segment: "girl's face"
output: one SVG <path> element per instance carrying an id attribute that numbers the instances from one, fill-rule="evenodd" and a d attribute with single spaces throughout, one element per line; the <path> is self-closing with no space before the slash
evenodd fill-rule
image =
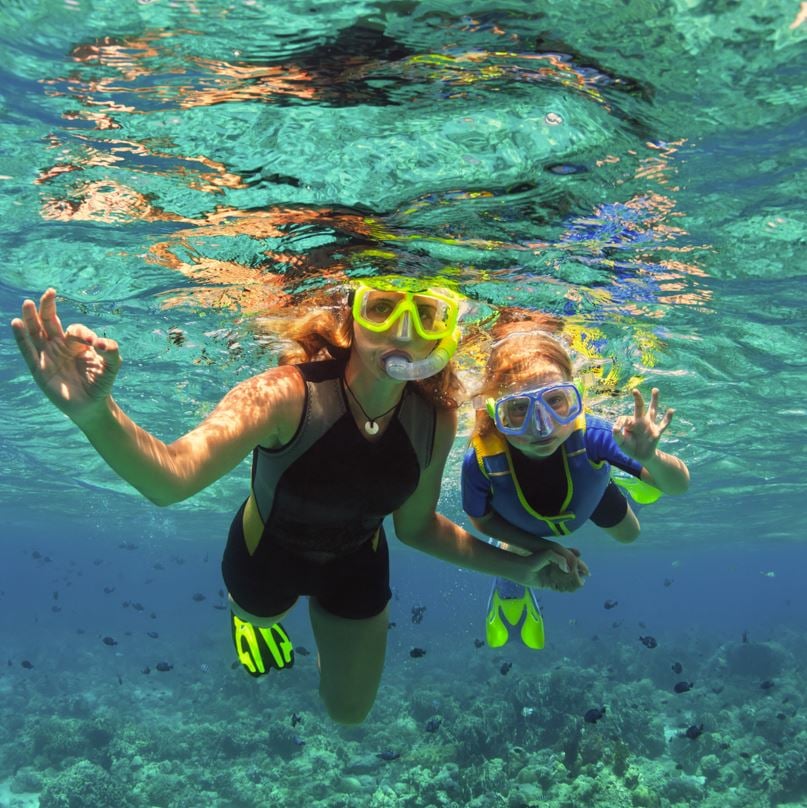
<path id="1" fill-rule="evenodd" d="M 549 436 L 542 438 L 532 434 L 516 435 L 504 435 L 509 444 L 528 456 L 538 458 L 545 458 L 550 456 L 568 439 L 575 429 L 574 422 L 567 424 L 560 424 L 553 422 L 553 430 Z M 524 391 L 537 389 L 569 381 L 560 370 L 552 365 L 546 364 L 537 368 L 529 375 L 520 379 L 515 383 L 509 385 L 500 391 L 500 397 Z"/>

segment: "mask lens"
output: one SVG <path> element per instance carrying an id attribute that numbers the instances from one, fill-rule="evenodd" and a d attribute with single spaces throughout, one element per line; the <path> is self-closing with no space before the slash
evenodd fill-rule
<path id="1" fill-rule="evenodd" d="M 397 308 L 404 298 L 402 294 L 391 291 L 364 289 L 362 295 L 359 321 L 382 330 L 390 327 L 397 316 Z"/>
<path id="2" fill-rule="evenodd" d="M 436 338 L 444 336 L 449 330 L 449 306 L 447 302 L 428 295 L 414 295 L 412 299 L 413 306 L 423 334 L 427 338 Z"/>
<path id="3" fill-rule="evenodd" d="M 579 415 L 582 409 L 580 397 L 576 388 L 571 384 L 562 384 L 540 392 L 540 400 L 552 418 L 562 424 L 568 423 Z"/>
<path id="4" fill-rule="evenodd" d="M 529 396 L 513 396 L 502 400 L 497 403 L 497 418 L 500 427 L 504 430 L 519 434 L 525 430 L 531 403 Z"/>

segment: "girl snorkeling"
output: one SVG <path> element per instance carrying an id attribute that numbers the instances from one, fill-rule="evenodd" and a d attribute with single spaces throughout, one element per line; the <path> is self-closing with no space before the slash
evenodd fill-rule
<path id="1" fill-rule="evenodd" d="M 658 449 L 659 440 L 671 422 L 675 411 L 669 408 L 658 421 L 659 391 L 653 387 L 648 407 L 638 389 L 633 390 L 634 412 L 610 422 L 585 412 L 581 392 L 574 382 L 572 360 L 556 337 L 522 322 L 511 322 L 493 328 L 493 343 L 477 402 L 476 423 L 462 469 L 462 505 L 475 528 L 515 553 L 546 553 L 552 562 L 538 573 L 541 586 L 561 591 L 573 591 L 581 586 L 589 570 L 577 551 L 559 542 L 590 520 L 620 542 L 631 542 L 639 536 L 640 524 L 627 499 L 611 479 L 610 466 L 614 466 L 664 493 L 677 495 L 688 490 L 689 474 L 686 465 L 679 459 Z M 496 647 L 506 644 L 510 627 L 521 624 L 521 638 L 528 647 L 544 647 L 543 622 L 532 591 L 510 581 L 496 580 L 490 599 L 486 632 L 489 645 Z"/>

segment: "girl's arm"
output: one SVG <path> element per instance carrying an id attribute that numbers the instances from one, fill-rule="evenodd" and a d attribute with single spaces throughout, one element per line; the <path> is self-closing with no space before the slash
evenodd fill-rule
<path id="1" fill-rule="evenodd" d="M 613 425 L 613 436 L 618 446 L 628 455 L 642 464 L 641 479 L 658 488 L 663 492 L 671 495 L 684 493 L 689 487 L 689 472 L 685 463 L 675 456 L 660 451 L 657 447 L 661 436 L 673 419 L 674 409 L 667 409 L 661 421 L 656 423 L 659 393 L 658 388 L 652 388 L 650 405 L 645 413 L 644 401 L 640 391 L 636 389 L 632 391 L 634 398 L 634 414 L 630 416 L 620 416 Z"/>

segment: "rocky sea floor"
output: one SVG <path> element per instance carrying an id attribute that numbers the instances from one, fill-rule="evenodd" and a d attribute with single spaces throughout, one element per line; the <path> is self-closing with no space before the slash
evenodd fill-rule
<path id="1" fill-rule="evenodd" d="M 144 672 L 102 654 L 70 656 L 68 648 L 53 653 L 58 665 L 11 658 L 0 674 L 0 808 L 87 808 L 250 808 L 260 806 L 462 806 L 650 808 L 807 806 L 807 719 L 804 675 L 807 641 L 794 632 L 762 642 L 741 638 L 720 644 L 713 638 L 691 634 L 650 648 L 639 642 L 571 639 L 564 648 L 537 652 L 510 646 L 497 650 L 451 641 L 417 659 L 392 644 L 379 698 L 367 721 L 359 727 L 335 727 L 318 704 L 315 654 L 298 653 L 294 668 L 256 681 L 224 659 L 212 666 L 174 658 L 171 670 Z"/>

